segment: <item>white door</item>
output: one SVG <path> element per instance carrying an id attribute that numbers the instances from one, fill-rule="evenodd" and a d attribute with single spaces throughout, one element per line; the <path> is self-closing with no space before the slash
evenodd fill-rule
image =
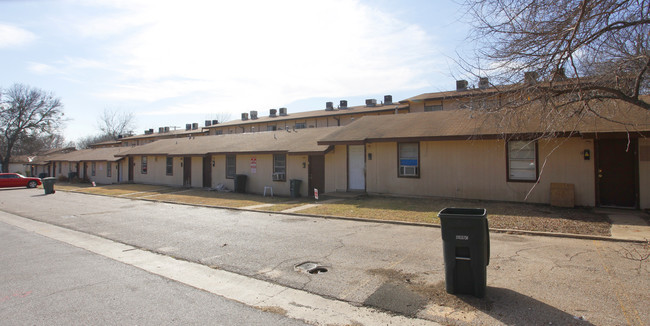
<path id="1" fill-rule="evenodd" d="M 365 145 L 348 145 L 348 190 L 355 191 L 365 191 Z"/>

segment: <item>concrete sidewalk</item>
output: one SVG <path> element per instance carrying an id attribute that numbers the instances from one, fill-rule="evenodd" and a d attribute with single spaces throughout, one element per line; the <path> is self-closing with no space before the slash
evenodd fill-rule
<path id="1" fill-rule="evenodd" d="M 611 229 L 611 237 L 614 239 L 618 239 L 642 241 L 646 241 L 650 240 L 650 226 L 647 221 L 648 219 L 648 215 L 641 211 L 633 210 L 611 209 L 602 208 L 595 210 L 596 212 L 606 214 L 609 218 L 612 224 Z"/>

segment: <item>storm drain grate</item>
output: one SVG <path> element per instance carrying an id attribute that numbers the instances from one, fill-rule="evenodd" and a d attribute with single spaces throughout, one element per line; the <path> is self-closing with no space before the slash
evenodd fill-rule
<path id="1" fill-rule="evenodd" d="M 305 262 L 300 264 L 299 264 L 294 267 L 296 271 L 298 271 L 311 274 L 319 274 L 327 272 L 328 270 L 326 267 L 322 266 L 317 263 L 311 262 Z"/>

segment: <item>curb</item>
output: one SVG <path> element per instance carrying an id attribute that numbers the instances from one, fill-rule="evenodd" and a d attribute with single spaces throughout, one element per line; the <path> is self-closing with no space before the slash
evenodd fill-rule
<path id="1" fill-rule="evenodd" d="M 59 190 L 62 191 L 89 195 L 145 201 L 189 206 L 211 208 L 216 208 L 229 210 L 286 215 L 327 219 L 361 222 L 423 227 L 434 228 L 440 228 L 440 224 L 434 224 L 388 220 L 327 215 L 308 214 L 292 212 L 270 211 L 213 205 L 182 203 L 173 201 L 142 198 L 118 197 L 109 195 L 88 193 L 72 190 Z M 586 240 L 596 240 L 613 242 L 634 243 L 645 244 L 648 240 L 640 240 L 608 237 L 604 236 L 566 233 L 539 231 L 508 229 L 488 228 L 491 233 L 499 233 L 521 235 L 540 236 Z"/>

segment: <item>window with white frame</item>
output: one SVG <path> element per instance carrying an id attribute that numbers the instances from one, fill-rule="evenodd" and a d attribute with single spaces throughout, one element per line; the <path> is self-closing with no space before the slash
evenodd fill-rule
<path id="1" fill-rule="evenodd" d="M 528 181 L 532 182 L 536 181 L 538 177 L 537 170 L 537 145 L 536 141 L 508 141 L 507 144 L 508 181 Z"/>
<path id="2" fill-rule="evenodd" d="M 398 177 L 419 177 L 419 143 L 398 143 L 399 161 L 399 168 Z"/>
<path id="3" fill-rule="evenodd" d="M 141 174 L 147 174 L 147 156 L 142 156 L 141 159 Z"/>
<path id="4" fill-rule="evenodd" d="M 284 154 L 274 154 L 273 157 L 273 175 L 272 177 L 273 181 L 286 181 L 286 155 Z"/>
<path id="5" fill-rule="evenodd" d="M 236 172 L 236 155 L 226 155 L 226 178 L 231 179 L 235 178 Z"/>

